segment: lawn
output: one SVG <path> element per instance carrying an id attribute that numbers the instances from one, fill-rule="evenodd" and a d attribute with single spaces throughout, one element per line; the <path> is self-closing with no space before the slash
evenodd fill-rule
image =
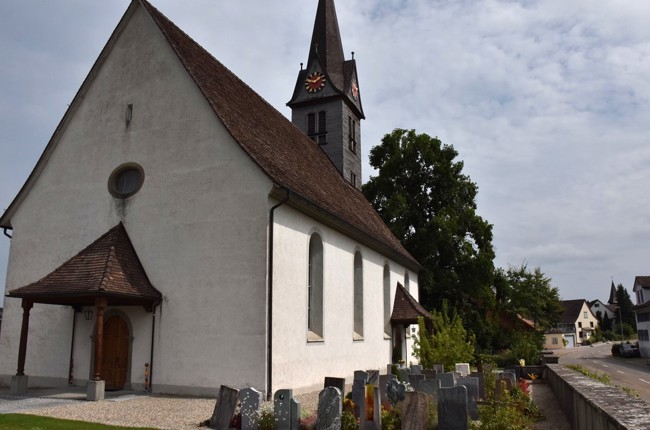
<path id="1" fill-rule="evenodd" d="M 79 421 L 64 420 L 38 416 L 21 414 L 0 414 L 0 430 L 116 430 L 120 429 L 137 430 L 155 430 L 150 428 L 134 427 L 122 427 L 91 423 Z"/>

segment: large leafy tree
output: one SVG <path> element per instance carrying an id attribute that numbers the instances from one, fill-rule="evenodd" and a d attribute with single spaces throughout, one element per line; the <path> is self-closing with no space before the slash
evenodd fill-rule
<path id="1" fill-rule="evenodd" d="M 556 325 L 563 311 L 560 301 L 558 288 L 552 286 L 551 278 L 546 277 L 539 267 L 531 270 L 523 263 L 520 267 L 511 267 L 505 272 L 501 271 L 505 284 L 497 294 L 499 301 L 503 308 L 533 321 L 538 330 L 544 331 Z"/>
<path id="2" fill-rule="evenodd" d="M 418 134 L 413 130 L 396 129 L 382 139 L 381 143 L 370 151 L 370 165 L 378 170 L 378 175 L 370 179 L 363 187 L 363 192 L 393 232 L 402 242 L 405 247 L 423 266 L 419 279 L 421 303 L 428 309 L 440 308 L 442 302 L 447 301 L 450 307 L 462 313 L 465 320 L 475 320 L 473 326 L 478 330 L 481 325 L 477 320 L 485 317 L 485 312 L 477 310 L 477 304 L 488 306 L 493 302 L 492 285 L 494 251 L 492 244 L 492 226 L 476 213 L 476 199 L 478 188 L 463 171 L 463 162 L 455 159 L 459 155 L 453 147 L 425 134 Z"/>

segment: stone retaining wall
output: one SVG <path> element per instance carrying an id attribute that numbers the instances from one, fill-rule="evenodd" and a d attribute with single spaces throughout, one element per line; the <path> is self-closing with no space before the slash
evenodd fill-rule
<path id="1" fill-rule="evenodd" d="M 632 398 L 616 387 L 608 386 L 558 364 L 547 364 L 546 379 L 562 408 L 568 418 L 573 430 L 650 430 L 650 406 L 644 401 Z"/>

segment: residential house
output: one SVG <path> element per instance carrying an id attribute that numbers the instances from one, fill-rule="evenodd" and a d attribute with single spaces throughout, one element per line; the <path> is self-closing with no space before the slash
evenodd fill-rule
<path id="1" fill-rule="evenodd" d="M 0 219 L 0 227 L 12 237 L 7 276 L 4 322 L 0 340 L 0 383 L 11 383 L 15 394 L 34 386 L 88 385 L 88 399 L 102 399 L 104 389 L 144 388 L 146 382 L 154 392 L 215 396 L 220 385 L 255 387 L 269 395 L 278 388 L 292 388 L 296 393 L 320 388 L 325 375 L 351 378 L 355 369 L 383 369 L 397 350 L 401 361 L 414 362 L 410 325 L 427 312 L 417 305 L 419 264 L 403 247 L 360 192 L 360 122 L 364 117 L 355 60 L 345 60 L 333 0 L 319 0 L 307 66 L 299 72 L 291 103 L 294 125 L 147 1 L 133 0 L 69 107 L 24 186 Z"/>
<path id="2" fill-rule="evenodd" d="M 593 314 L 598 317 L 599 312 L 601 317 L 601 318 L 607 317 L 610 321 L 614 321 L 616 318 L 617 306 L 615 305 L 607 304 L 598 299 L 597 299 L 589 302 L 589 306 Z"/>
<path id="3" fill-rule="evenodd" d="M 641 356 L 646 358 L 650 358 L 650 280 L 650 276 L 636 276 L 634 283 L 633 292 L 635 293 L 637 305 L 633 309 L 636 315 L 638 339 L 639 341 L 639 348 Z"/>
<path id="4" fill-rule="evenodd" d="M 590 309 L 587 301 L 582 298 L 577 300 L 571 300 L 561 301 L 560 303 L 564 311 L 561 316 L 558 325 L 552 330 L 545 334 L 547 341 L 553 342 L 552 339 L 557 338 L 559 343 L 559 337 L 551 335 L 561 334 L 566 342 L 566 347 L 570 348 L 581 345 L 584 341 L 590 338 L 598 325 L 598 321 L 596 317 Z"/>

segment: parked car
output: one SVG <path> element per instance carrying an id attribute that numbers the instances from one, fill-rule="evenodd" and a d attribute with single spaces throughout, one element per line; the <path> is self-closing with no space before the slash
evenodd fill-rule
<path id="1" fill-rule="evenodd" d="M 620 352 L 620 356 L 623 357 L 640 357 L 640 352 L 638 348 L 634 345 L 628 344 L 623 344 L 625 345 L 621 345 Z"/>

